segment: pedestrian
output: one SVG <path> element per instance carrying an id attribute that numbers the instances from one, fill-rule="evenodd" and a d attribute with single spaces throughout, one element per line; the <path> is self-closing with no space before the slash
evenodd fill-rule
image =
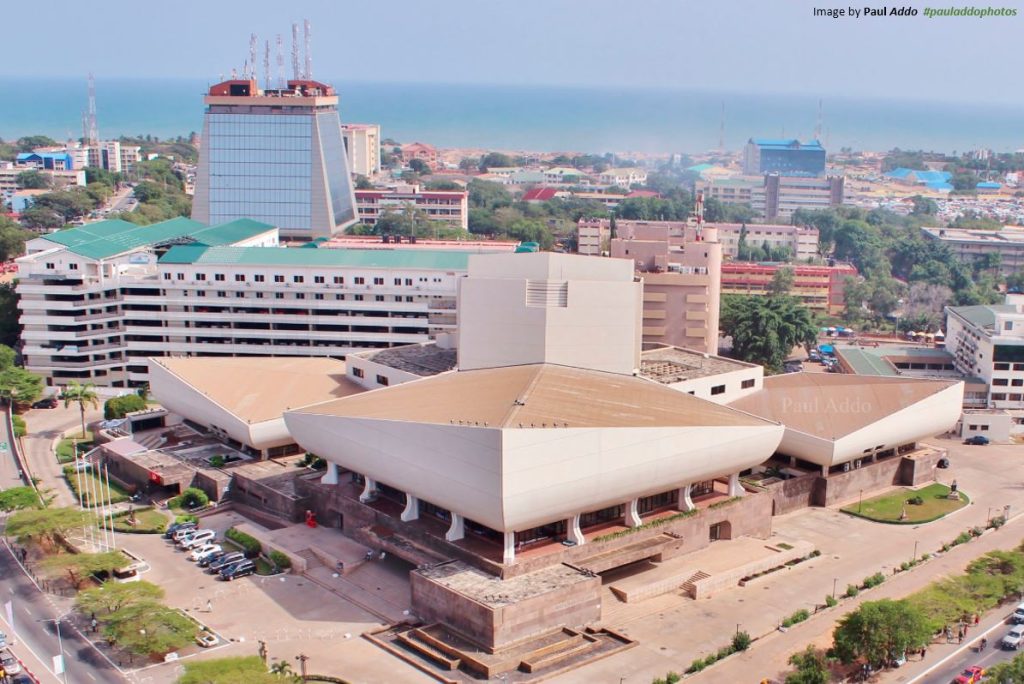
<path id="1" fill-rule="evenodd" d="M 98 623 L 97 618 L 93 617 L 90 624 L 91 624 L 92 632 L 96 634 L 98 627 Z"/>
<path id="2" fill-rule="evenodd" d="M 958 635 L 958 644 L 962 644 L 965 635 L 963 630 L 961 630 Z"/>
<path id="3" fill-rule="evenodd" d="M 212 612 L 212 600 L 208 600 L 207 603 L 207 612 L 213 613 Z"/>
<path id="4" fill-rule="evenodd" d="M 980 617 L 978 614 L 974 614 L 973 619 L 974 617 L 974 624 L 977 625 L 978 625 L 980 621 Z"/>
<path id="5" fill-rule="evenodd" d="M 27 556 L 27 548 L 23 546 L 20 550 L 21 559 L 23 564 L 26 562 Z"/>

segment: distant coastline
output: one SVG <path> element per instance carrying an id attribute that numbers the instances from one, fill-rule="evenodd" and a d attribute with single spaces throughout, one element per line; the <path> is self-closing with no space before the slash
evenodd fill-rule
<path id="1" fill-rule="evenodd" d="M 818 97 L 809 96 L 617 89 L 349 82 L 334 80 L 340 94 L 342 121 L 381 123 L 383 136 L 406 142 L 419 140 L 443 147 L 473 147 L 508 150 L 641 153 L 700 152 L 718 148 L 722 104 L 725 108 L 725 147 L 737 151 L 750 136 L 812 138 L 817 124 Z M 984 147 L 1007 153 L 1024 147 L 1024 106 L 878 100 L 833 97 L 824 99 L 823 142 L 833 151 L 847 146 L 862 150 L 921 149 L 951 153 Z M 200 130 L 202 118 L 201 98 L 208 82 L 202 79 L 156 80 L 97 78 L 97 99 L 100 131 L 103 136 L 148 134 L 169 138 Z M 38 133 L 61 139 L 81 136 L 81 113 L 86 104 L 86 79 L 23 79 L 0 76 L 0 137 L 7 139 Z"/>

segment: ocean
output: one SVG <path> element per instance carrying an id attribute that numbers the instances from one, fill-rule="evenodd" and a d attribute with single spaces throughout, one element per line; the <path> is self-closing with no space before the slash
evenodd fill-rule
<path id="1" fill-rule="evenodd" d="M 421 141 L 444 147 L 469 147 L 508 150 L 638 153 L 701 152 L 719 147 L 721 111 L 725 107 L 725 149 L 739 150 L 749 137 L 813 137 L 818 119 L 818 97 L 806 95 L 720 93 L 704 91 L 347 82 L 333 81 L 339 92 L 342 121 L 380 123 L 383 135 L 403 142 Z M 1006 153 L 1024 147 L 1024 106 L 824 97 L 822 141 L 830 151 L 845 147 L 863 150 L 918 149 L 947 152 L 986 148 Z M 143 134 L 172 137 L 200 130 L 202 119 L 202 96 L 208 84 L 201 80 L 96 80 L 98 123 L 101 137 Z M 45 134 L 58 139 L 81 136 L 81 112 L 86 108 L 87 90 L 85 79 L 28 79 L 0 77 L 0 138 L 8 140 L 30 134 Z"/>

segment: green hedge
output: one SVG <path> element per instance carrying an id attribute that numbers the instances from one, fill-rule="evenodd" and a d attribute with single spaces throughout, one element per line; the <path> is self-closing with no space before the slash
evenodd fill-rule
<path id="1" fill-rule="evenodd" d="M 289 557 L 281 551 L 275 550 L 272 550 L 269 555 L 270 560 L 281 570 L 288 570 L 291 566 L 291 561 Z"/>
<path id="2" fill-rule="evenodd" d="M 260 542 L 252 536 L 240 531 L 233 527 L 230 527 L 225 534 L 225 537 L 240 546 L 245 553 L 247 557 L 252 558 L 258 557 L 262 551 L 262 547 Z"/>
<path id="3" fill-rule="evenodd" d="M 14 437 L 24 437 L 27 433 L 27 427 L 25 419 L 19 415 L 13 415 L 12 420 L 14 431 Z"/>
<path id="4" fill-rule="evenodd" d="M 124 396 L 111 398 L 104 405 L 104 418 L 108 420 L 124 418 L 127 413 L 142 410 L 147 407 L 146 401 L 136 393 Z"/>

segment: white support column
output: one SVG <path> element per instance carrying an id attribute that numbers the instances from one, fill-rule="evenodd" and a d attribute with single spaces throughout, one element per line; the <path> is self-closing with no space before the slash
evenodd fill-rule
<path id="1" fill-rule="evenodd" d="M 567 539 L 578 545 L 583 545 L 586 541 L 581 531 L 580 524 L 580 514 L 576 514 L 566 521 L 567 533 Z"/>
<path id="2" fill-rule="evenodd" d="M 730 475 L 729 482 L 729 496 L 734 497 L 740 497 L 745 495 L 746 493 L 739 479 L 739 472 Z"/>
<path id="3" fill-rule="evenodd" d="M 327 470 L 323 477 L 320 480 L 321 484 L 330 485 L 337 485 L 339 482 L 339 469 L 337 464 L 329 461 L 327 465 Z"/>
<path id="4" fill-rule="evenodd" d="M 515 559 L 515 532 L 504 532 L 503 557 L 503 563 L 508 564 L 514 563 Z"/>
<path id="5" fill-rule="evenodd" d="M 682 511 L 691 511 L 696 508 L 692 500 L 692 484 L 687 484 L 686 486 L 679 489 L 678 498 L 678 508 Z"/>
<path id="6" fill-rule="evenodd" d="M 359 502 L 366 503 L 372 499 L 376 493 L 377 489 L 377 485 L 376 481 L 367 477 L 365 479 L 364 489 L 359 498 Z"/>
<path id="7" fill-rule="evenodd" d="M 638 499 L 633 499 L 626 504 L 626 508 L 624 524 L 628 527 L 638 527 L 642 524 L 640 516 L 638 512 Z"/>
<path id="8" fill-rule="evenodd" d="M 406 522 L 417 520 L 419 517 L 419 499 L 411 494 L 405 493 L 406 504 L 401 516 L 401 521 Z"/>
<path id="9" fill-rule="evenodd" d="M 464 517 L 452 511 L 451 516 L 451 523 L 449 528 L 445 535 L 445 539 L 450 542 L 460 540 L 464 538 Z"/>

